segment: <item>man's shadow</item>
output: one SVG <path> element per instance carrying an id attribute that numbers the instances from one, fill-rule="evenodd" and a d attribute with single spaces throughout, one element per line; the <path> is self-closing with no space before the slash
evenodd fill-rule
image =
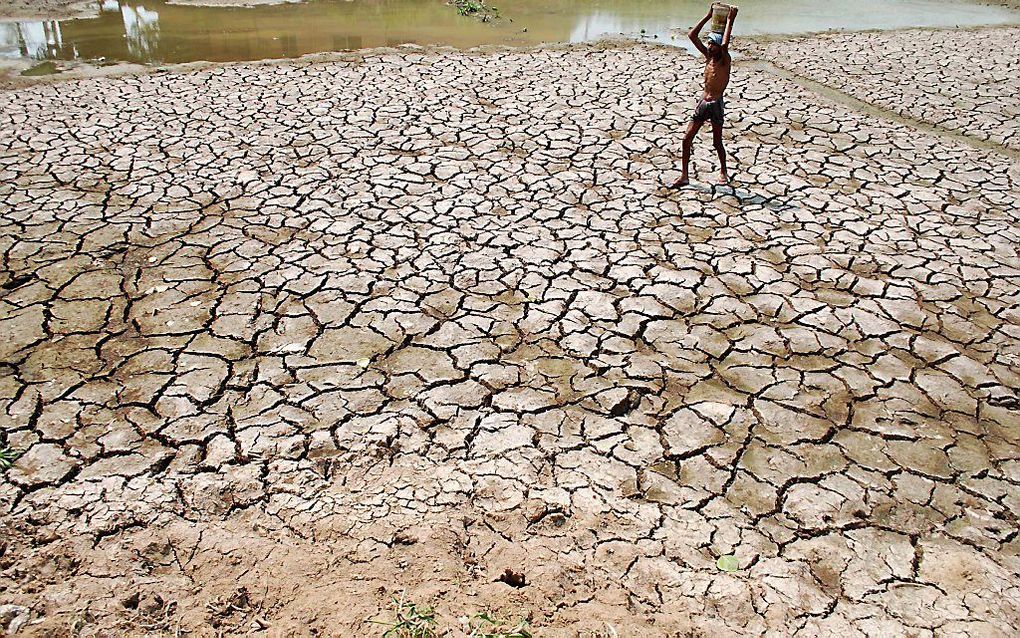
<path id="1" fill-rule="evenodd" d="M 793 210 L 798 210 L 802 207 L 794 201 L 797 199 L 796 192 L 779 195 L 765 195 L 753 191 L 732 180 L 728 185 L 693 182 L 683 187 L 675 188 L 663 183 L 658 190 L 659 194 L 666 198 L 679 193 L 696 193 L 707 198 L 698 197 L 697 201 L 708 204 L 712 199 L 721 196 L 728 196 L 736 198 L 738 207 L 757 206 L 772 212 L 783 212 Z M 701 214 L 708 215 L 699 211 L 692 211 L 687 215 L 694 216 Z"/>

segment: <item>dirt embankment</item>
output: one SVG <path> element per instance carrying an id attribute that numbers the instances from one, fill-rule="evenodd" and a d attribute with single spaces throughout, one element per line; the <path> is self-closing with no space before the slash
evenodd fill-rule
<path id="1" fill-rule="evenodd" d="M 64 19 L 90 17 L 98 16 L 100 3 L 96 0 L 0 0 L 0 21 L 6 21 L 40 19 Z M 301 2 L 303 0 L 169 0 L 170 4 L 198 6 L 214 6 L 218 7 L 231 6 L 243 7 Z"/>

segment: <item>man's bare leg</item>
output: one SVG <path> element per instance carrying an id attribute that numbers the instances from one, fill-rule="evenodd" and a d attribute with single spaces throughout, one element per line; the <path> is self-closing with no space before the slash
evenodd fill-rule
<path id="1" fill-rule="evenodd" d="M 723 143 L 723 125 L 713 122 L 712 126 L 713 132 L 713 142 L 719 158 L 720 166 L 720 174 L 717 183 L 721 185 L 725 185 L 729 183 L 729 178 L 727 170 L 726 157 L 726 152 Z"/>
<path id="2" fill-rule="evenodd" d="M 669 186 L 671 188 L 680 188 L 689 184 L 689 163 L 692 150 L 693 141 L 704 122 L 692 121 L 689 125 L 684 137 L 682 145 L 682 173 L 679 179 Z"/>

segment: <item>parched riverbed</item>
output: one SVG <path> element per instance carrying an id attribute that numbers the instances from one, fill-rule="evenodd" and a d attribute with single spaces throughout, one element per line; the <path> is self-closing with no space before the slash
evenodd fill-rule
<path id="1" fill-rule="evenodd" d="M 1017 27 L 845 35 L 743 44 L 727 107 L 734 186 L 711 188 L 714 155 L 706 137 L 698 141 L 694 188 L 669 192 L 701 69 L 683 50 L 639 44 L 470 52 L 389 49 L 301 60 L 40 83 L 0 93 L 0 445 L 25 452 L 0 479 L 0 621 L 24 635 L 370 636 L 382 634 L 392 597 L 436 605 L 440 626 L 459 636 L 460 618 L 485 611 L 530 619 L 537 636 L 1011 636 L 1020 624 L 1018 540 L 1020 313 Z"/>

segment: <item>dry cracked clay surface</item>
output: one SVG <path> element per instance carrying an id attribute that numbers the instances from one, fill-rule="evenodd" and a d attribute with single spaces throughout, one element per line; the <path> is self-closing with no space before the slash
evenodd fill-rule
<path id="1" fill-rule="evenodd" d="M 21 636 L 222 635 L 368 636 L 381 634 L 390 595 L 436 604 L 444 624 L 486 609 L 529 616 L 538 636 L 1010 636 L 1020 622 L 1018 531 L 1020 339 L 1017 173 L 1007 157 L 852 110 L 752 64 L 738 64 L 731 91 L 727 136 L 736 179 L 735 187 L 669 191 L 700 72 L 698 61 L 672 49 L 632 46 L 472 53 L 396 51 L 333 59 L 42 84 L 0 94 L 0 334 L 0 443 L 26 451 L 0 481 L 0 605 Z M 714 155 L 706 135 L 695 150 L 698 185 L 714 177 Z M 720 571 L 716 559 L 732 553 L 737 571 Z"/>

